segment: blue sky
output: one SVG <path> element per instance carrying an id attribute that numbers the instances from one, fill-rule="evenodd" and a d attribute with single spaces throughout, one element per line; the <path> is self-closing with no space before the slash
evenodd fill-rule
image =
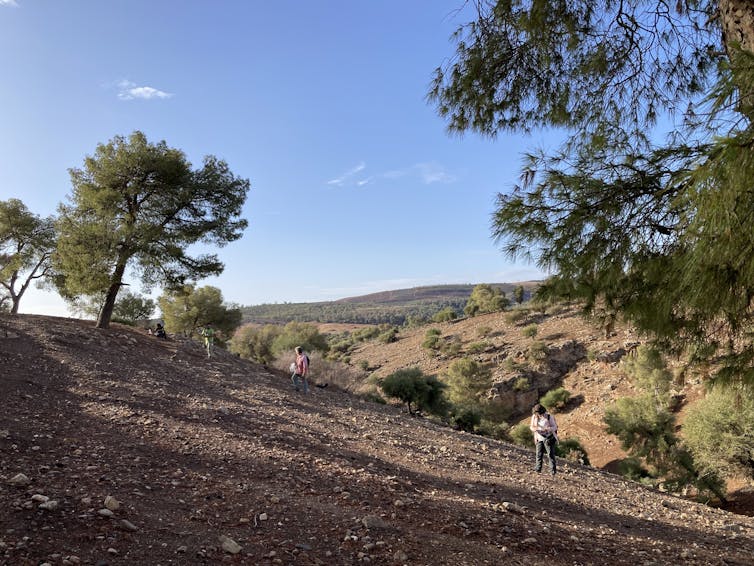
<path id="1" fill-rule="evenodd" d="M 184 151 L 196 167 L 207 153 L 225 159 L 235 174 L 249 179 L 252 187 L 243 213 L 250 223 L 242 239 L 218 251 L 227 268 L 221 276 L 198 282 L 219 287 L 227 301 L 242 304 L 322 301 L 392 289 L 448 283 L 508 282 L 542 277 L 534 265 L 510 263 L 490 239 L 490 220 L 497 192 L 509 192 L 518 179 L 522 152 L 535 146 L 551 147 L 546 137 L 501 136 L 495 141 L 472 134 L 452 137 L 425 98 L 434 69 L 454 54 L 450 34 L 471 15 L 457 12 L 464 0 L 297 1 L 101 0 L 0 0 L 0 199 L 19 198 L 36 214 L 51 215 L 71 191 L 68 168 L 81 166 L 98 144 L 141 129 L 153 143 L 161 140 Z M 21 312 L 66 315 L 66 308 L 56 295 L 34 291 L 22 300 Z"/>

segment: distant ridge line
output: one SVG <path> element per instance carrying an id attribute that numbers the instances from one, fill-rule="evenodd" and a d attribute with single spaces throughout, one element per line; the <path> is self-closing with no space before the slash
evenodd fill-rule
<path id="1" fill-rule="evenodd" d="M 429 319 L 442 309 L 451 308 L 461 314 L 476 284 L 448 284 L 392 290 L 323 302 L 301 303 L 277 303 L 241 307 L 244 323 L 267 324 L 284 324 L 290 321 L 328 323 L 382 324 L 402 325 L 411 317 Z M 520 285 L 524 287 L 526 298 L 542 282 L 538 281 L 524 281 L 511 283 L 489 283 L 496 288 L 500 288 L 510 299 L 514 289 Z"/>

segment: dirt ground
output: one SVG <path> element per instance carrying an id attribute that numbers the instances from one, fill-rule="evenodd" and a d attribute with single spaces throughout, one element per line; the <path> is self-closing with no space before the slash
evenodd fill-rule
<path id="1" fill-rule="evenodd" d="M 607 472 L 561 461 L 556 477 L 532 472 L 532 450 L 461 432 L 403 413 L 399 408 L 368 403 L 334 387 L 314 388 L 309 395 L 294 392 L 286 375 L 218 351 L 210 360 L 197 345 L 175 340 L 161 340 L 130 328 L 94 329 L 92 323 L 69 319 L 24 315 L 0 320 L 0 565 L 109 564 L 216 564 L 555 565 L 651 564 L 750 565 L 754 554 L 754 519 L 705 506 L 642 487 Z"/>

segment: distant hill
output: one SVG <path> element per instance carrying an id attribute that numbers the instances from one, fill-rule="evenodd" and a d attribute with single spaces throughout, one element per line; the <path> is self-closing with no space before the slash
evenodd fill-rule
<path id="1" fill-rule="evenodd" d="M 443 308 L 452 307 L 458 314 L 462 313 L 475 284 L 437 285 L 387 291 L 323 302 L 267 304 L 242 307 L 243 319 L 244 323 L 281 324 L 292 321 L 330 323 L 374 324 L 403 324 L 409 317 L 426 319 L 431 317 Z M 530 297 L 532 291 L 540 282 L 534 281 L 509 283 L 493 283 L 492 286 L 499 288 L 509 297 L 519 284 L 525 288 L 525 298 Z"/>

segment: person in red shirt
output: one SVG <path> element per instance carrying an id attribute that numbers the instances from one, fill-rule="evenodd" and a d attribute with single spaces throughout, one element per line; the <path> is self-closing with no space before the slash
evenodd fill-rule
<path id="1" fill-rule="evenodd" d="M 296 357 L 295 362 L 295 370 L 292 376 L 292 380 L 296 391 L 300 391 L 300 382 L 302 382 L 304 393 L 308 393 L 309 388 L 308 385 L 309 359 L 305 352 L 304 354 L 303 348 L 299 346 L 295 348 Z"/>

